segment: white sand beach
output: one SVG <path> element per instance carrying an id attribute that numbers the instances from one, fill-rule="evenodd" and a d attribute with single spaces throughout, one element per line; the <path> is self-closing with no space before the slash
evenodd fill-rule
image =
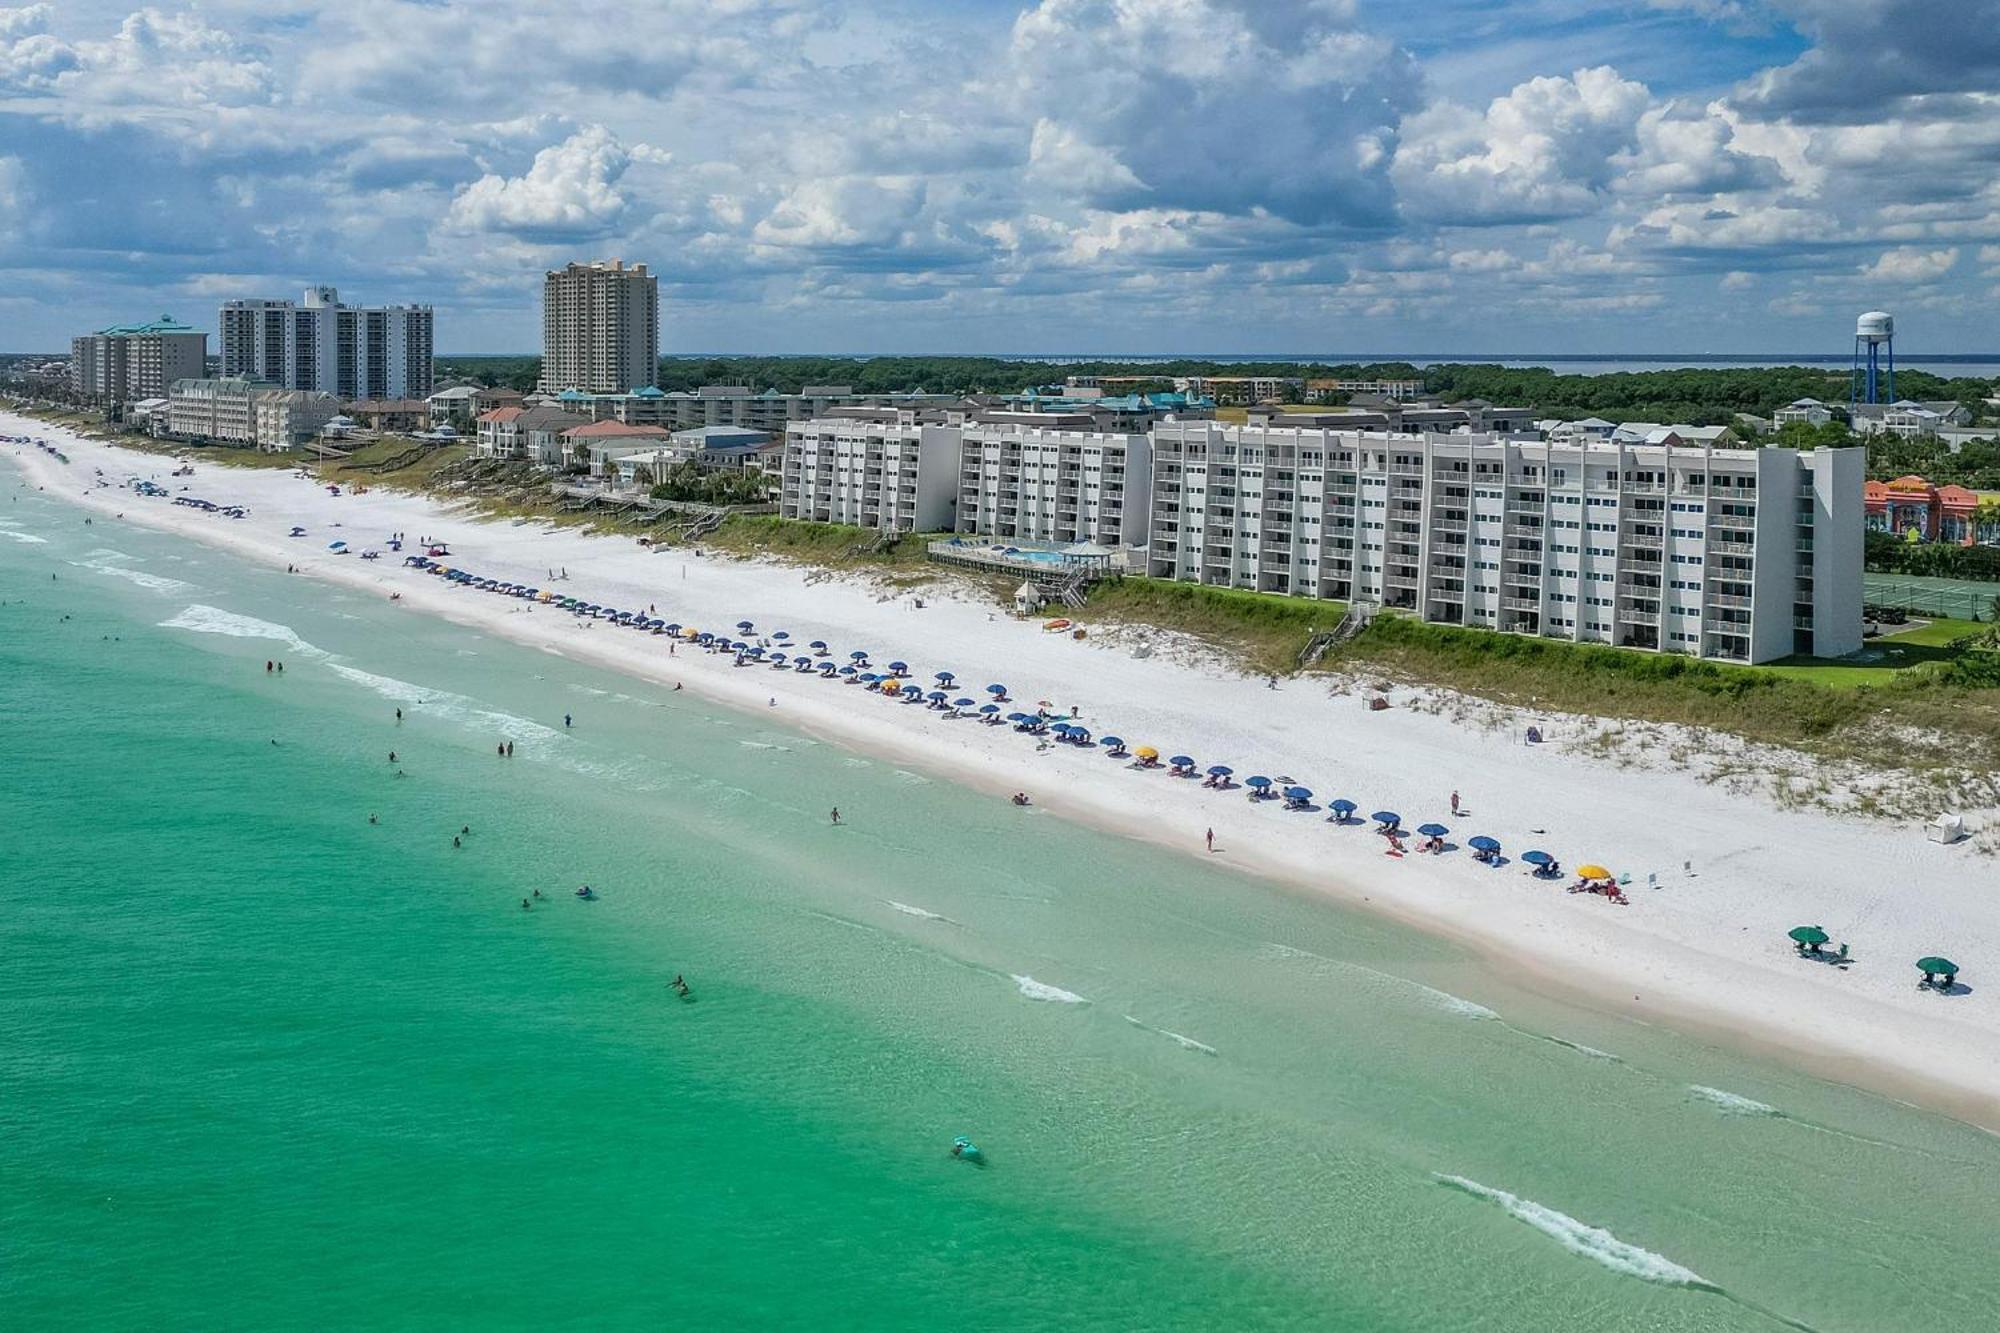
<path id="1" fill-rule="evenodd" d="M 170 479 L 168 460 L 87 441 L 32 420 L 0 414 L 0 434 L 47 438 L 69 454 L 69 465 L 31 448 L 5 448 L 30 484 L 124 521 L 175 532 L 305 576 L 400 596 L 400 606 L 703 695 L 996 793 L 1026 790 L 1043 809 L 1352 902 L 1451 937 L 1548 992 L 1779 1053 L 1790 1063 L 2000 1129 L 2000 899 L 1992 863 L 1973 844 L 1933 845 L 1920 827 L 1780 809 L 1680 772 L 1626 768 L 1403 706 L 1370 712 L 1361 697 L 1306 678 L 1267 684 L 1162 652 L 1142 658 L 1100 635 L 1079 642 L 937 588 L 912 597 L 781 564 L 647 551 L 630 539 L 475 519 L 424 498 L 386 491 L 335 495 L 289 472 L 199 465 L 194 478 Z M 1368 825 L 1331 826 L 1322 813 L 1295 813 L 1062 745 L 1044 751 L 1016 732 L 881 699 L 858 688 L 683 648 L 670 657 L 667 639 L 452 585 L 399 563 L 330 554 L 329 541 L 376 548 L 393 531 L 448 541 L 456 568 L 545 587 L 550 569 L 568 569 L 560 591 L 722 632 L 743 619 L 811 641 L 908 662 L 917 683 L 950 669 L 967 696 L 1000 681 L 1028 708 L 1045 699 L 1096 731 L 1250 774 L 1291 777 L 1316 794 L 1403 813 L 1406 828 L 1431 820 L 1499 839 L 1509 857 L 1542 846 L 1571 868 L 1594 861 L 1631 878 L 1629 907 L 1528 877 L 1526 865 L 1480 866 L 1466 852 L 1392 859 Z M 1785 931 L 1808 922 L 1851 944 L 1855 963 L 1844 969 L 1797 958 Z M 251 511 L 239 521 L 135 494 L 121 484 L 135 474 Z M 1914 959 L 1932 953 L 1958 960 L 1971 991 L 1946 998 L 1918 990 Z M 613 725 L 615 717 L 578 717 L 579 726 Z M 1448 817 L 1454 789 L 1470 814 Z"/>

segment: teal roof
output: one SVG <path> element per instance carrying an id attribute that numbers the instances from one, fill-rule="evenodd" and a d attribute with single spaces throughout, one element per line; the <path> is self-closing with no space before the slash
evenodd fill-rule
<path id="1" fill-rule="evenodd" d="M 157 320 L 139 324 L 118 325 L 110 326 L 100 332 L 105 335 L 126 335 L 172 333 L 195 333 L 200 331 L 180 323 L 171 316 L 162 314 Z"/>
<path id="2" fill-rule="evenodd" d="M 644 398 L 662 398 L 666 396 L 664 392 L 655 385 L 648 385 L 634 390 L 632 396 Z"/>
<path id="3" fill-rule="evenodd" d="M 557 396 L 558 401 L 573 402 L 588 401 L 591 396 L 573 388 L 562 391 Z"/>

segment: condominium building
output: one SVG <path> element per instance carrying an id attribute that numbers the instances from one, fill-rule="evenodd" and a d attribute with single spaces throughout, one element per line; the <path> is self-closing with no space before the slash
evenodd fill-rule
<path id="1" fill-rule="evenodd" d="M 627 267 L 620 259 L 571 264 L 545 273 L 543 308 L 543 357 L 539 387 L 545 393 L 573 390 L 585 393 L 621 394 L 655 383 L 658 377 L 659 319 L 657 280 L 643 263 Z"/>
<path id="2" fill-rule="evenodd" d="M 524 395 L 519 391 L 503 387 L 491 387 L 474 384 L 458 384 L 432 392 L 427 399 L 428 417 L 433 425 L 470 426 L 482 414 L 500 407 L 521 405 Z"/>
<path id="3" fill-rule="evenodd" d="M 427 397 L 433 385 L 433 310 L 427 305 L 357 307 L 340 304 L 336 287 L 319 286 L 307 289 L 300 300 L 239 299 L 226 302 L 219 311 L 222 372 L 225 377 L 243 376 L 286 388 L 327 391 L 346 401 Z"/>
<path id="4" fill-rule="evenodd" d="M 478 419 L 476 452 L 479 457 L 505 461 L 523 461 L 550 468 L 566 467 L 573 461 L 564 444 L 563 434 L 573 428 L 591 424 L 589 417 L 551 407 L 528 408 L 508 406 L 485 413 Z"/>
<path id="5" fill-rule="evenodd" d="M 798 393 L 783 393 L 771 388 L 759 392 L 743 385 L 705 385 L 691 391 L 664 391 L 647 384 L 628 392 L 562 395 L 567 409 L 589 412 L 595 419 L 664 426 L 676 430 L 707 426 L 734 427 L 780 433 L 793 421 L 812 420 L 838 408 L 868 406 L 902 408 L 944 407 L 961 401 L 956 395 L 915 393 L 859 393 L 847 385 L 805 385 Z"/>
<path id="6" fill-rule="evenodd" d="M 962 428 L 956 531 L 1040 543 L 1094 543 L 1115 548 L 1145 544 L 1148 528 L 1147 501 L 1151 484 L 1151 442 L 1146 434 L 1058 429 L 1019 423 L 974 422 Z"/>
<path id="7" fill-rule="evenodd" d="M 73 339 L 70 378 L 71 388 L 82 396 L 120 403 L 165 396 L 173 381 L 206 374 L 207 335 L 164 315 L 157 320 L 139 324 L 119 325 Z"/>
<path id="8" fill-rule="evenodd" d="M 1488 437 L 1351 433 L 1296 427 L 1169 423 L 1155 427 L 1149 572 L 1158 577 L 1409 609 L 1429 621 L 1757 663 L 1791 655 L 1840 656 L 1860 648 L 1863 450 L 1753 450 L 1513 441 Z"/>
<path id="9" fill-rule="evenodd" d="M 164 434 L 188 441 L 238 445 L 278 452 L 311 442 L 339 410 L 338 401 L 321 391 L 283 389 L 239 377 L 181 379 L 171 384 L 164 408 Z"/>
<path id="10" fill-rule="evenodd" d="M 938 414 L 906 410 L 857 408 L 843 409 L 823 418 L 789 425 L 781 474 L 780 505 L 783 517 L 896 531 L 951 531 L 958 492 L 962 427 L 944 422 Z"/>
<path id="11" fill-rule="evenodd" d="M 1190 376 L 1173 378 L 1176 391 L 1196 397 L 1207 398 L 1220 405 L 1251 405 L 1265 402 L 1296 401 L 1303 396 L 1305 381 L 1300 377 L 1254 376 Z"/>
<path id="12" fill-rule="evenodd" d="M 1308 403 L 1320 403 L 1355 394 L 1368 394 L 1399 402 L 1421 397 L 1425 388 L 1421 379 L 1362 379 L 1315 378 L 1304 381 L 1304 401 Z"/>

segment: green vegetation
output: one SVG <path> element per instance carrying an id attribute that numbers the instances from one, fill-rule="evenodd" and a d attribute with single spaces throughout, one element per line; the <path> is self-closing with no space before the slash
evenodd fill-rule
<path id="1" fill-rule="evenodd" d="M 760 472 L 740 471 L 706 472 L 690 462 L 668 469 L 649 490 L 653 499 L 723 505 L 760 505 L 770 501 L 771 481 Z"/>
<path id="2" fill-rule="evenodd" d="M 1968 441 L 1957 448 L 1937 440 L 1907 440 L 1891 437 L 1869 440 L 1869 477 L 1885 481 L 1914 473 L 1937 485 L 1954 484 L 1975 490 L 2000 489 L 2000 443 L 1983 439 Z M 1995 435 L 2000 437 L 2000 426 L 1995 426 Z"/>
<path id="3" fill-rule="evenodd" d="M 1945 543 L 1914 543 L 1890 533 L 1871 530 L 1865 534 L 1864 569 L 1873 572 L 1910 576 L 1992 581 L 2000 581 L 2000 548 L 1985 546 L 1961 546 Z M 1990 504 L 1980 506 L 1982 515 L 1992 509 L 1992 515 L 1982 521 L 2000 522 L 2000 505 Z"/>
<path id="4" fill-rule="evenodd" d="M 1334 629 L 1346 611 L 1343 603 L 1135 577 L 1098 583 L 1090 592 L 1086 610 L 1093 619 L 1124 625 L 1152 627 L 1189 635 L 1221 651 L 1251 671 L 1285 675 L 1297 669 L 1299 656 L 1315 632 Z"/>
<path id="5" fill-rule="evenodd" d="M 1864 758 L 1878 765 L 1916 767 L 1931 764 L 1985 769 L 2000 765 L 2000 653 L 1967 639 L 1968 622 L 1942 622 L 1877 641 L 1883 656 L 1868 663 L 1797 661 L 1772 666 L 1738 667 L 1673 656 L 1428 624 L 1400 615 L 1381 615 L 1341 652 L 1340 661 L 1351 668 L 1379 667 L 1388 672 L 1511 704 L 1572 713 L 1704 727 L 1835 757 Z"/>
<path id="6" fill-rule="evenodd" d="M 1428 389 L 1449 399 L 1475 397 L 1510 406 L 1526 406 L 1549 416 L 1574 417 L 1593 415 L 1615 421 L 1646 420 L 1704 425 L 1730 425 L 1738 412 L 1766 417 L 1800 397 L 1813 397 L 1835 405 L 1847 400 L 1849 375 L 1844 367 L 1681 368 L 1593 375 L 1563 374 L 1540 368 L 1513 369 L 1487 364 L 1430 366 L 1422 373 Z M 1961 401 L 1977 413 L 1992 390 L 1990 381 L 1969 377 L 1944 378 L 1915 370 L 1897 373 L 1897 394 L 1904 398 Z"/>

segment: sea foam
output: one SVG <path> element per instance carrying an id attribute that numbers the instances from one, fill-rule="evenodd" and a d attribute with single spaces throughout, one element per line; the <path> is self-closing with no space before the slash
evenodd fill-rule
<path id="1" fill-rule="evenodd" d="M 1214 1047 L 1190 1037 L 1162 1028 L 1148 1024 L 1128 1013 L 1124 1018 L 1129 1024 L 1146 1031 L 1168 1038 L 1183 1048 L 1213 1056 L 1219 1055 L 1219 1051 Z"/>
<path id="2" fill-rule="evenodd" d="M 396 702 L 423 706 L 427 714 L 449 720 L 474 723 L 510 740 L 522 741 L 555 739 L 562 735 L 559 731 L 519 716 L 488 708 L 468 697 L 369 672 L 342 664 L 329 662 L 328 669 L 338 676 Z"/>
<path id="3" fill-rule="evenodd" d="M 1607 1230 L 1592 1226 L 1547 1206 L 1459 1176 L 1439 1174 L 1435 1178 L 1448 1187 L 1499 1205 L 1505 1212 L 1555 1240 L 1566 1249 L 1623 1275 L 1665 1285 L 1720 1291 L 1718 1287 L 1691 1270 L 1663 1256 L 1621 1240 Z"/>
<path id="4" fill-rule="evenodd" d="M 920 919 L 943 922 L 949 922 L 950 918 L 925 909 L 893 900 L 884 900 L 888 906 L 897 911 Z"/>
<path id="5" fill-rule="evenodd" d="M 1709 1103 L 1727 1114 L 1751 1116 L 1778 1116 L 1782 1114 L 1776 1107 L 1724 1090 L 1702 1085 L 1690 1085 L 1689 1090 L 1698 1098 Z"/>
<path id="6" fill-rule="evenodd" d="M 188 592 L 194 586 L 184 581 L 129 567 L 120 562 L 131 558 L 118 552 L 105 550 L 90 553 L 95 559 L 84 562 L 80 567 L 121 579 L 151 590 L 172 593 Z"/>
<path id="7" fill-rule="evenodd" d="M 1412 982 L 1427 1000 L 1448 1012 L 1458 1016 L 1479 1019 L 1499 1019 L 1498 1013 L 1490 1008 L 1426 985 Z"/>
<path id="8" fill-rule="evenodd" d="M 175 616 L 159 623 L 161 628 L 172 628 L 231 637 L 273 640 L 283 643 L 302 655 L 312 657 L 324 657 L 324 653 L 303 640 L 289 627 L 207 605 L 197 604 L 188 607 Z"/>
<path id="9" fill-rule="evenodd" d="M 1012 978 L 1022 996 L 1033 1000 L 1057 1002 L 1069 1004 L 1087 1004 L 1089 1000 L 1072 992 L 1036 980 L 1032 976 L 1013 974 Z"/>

